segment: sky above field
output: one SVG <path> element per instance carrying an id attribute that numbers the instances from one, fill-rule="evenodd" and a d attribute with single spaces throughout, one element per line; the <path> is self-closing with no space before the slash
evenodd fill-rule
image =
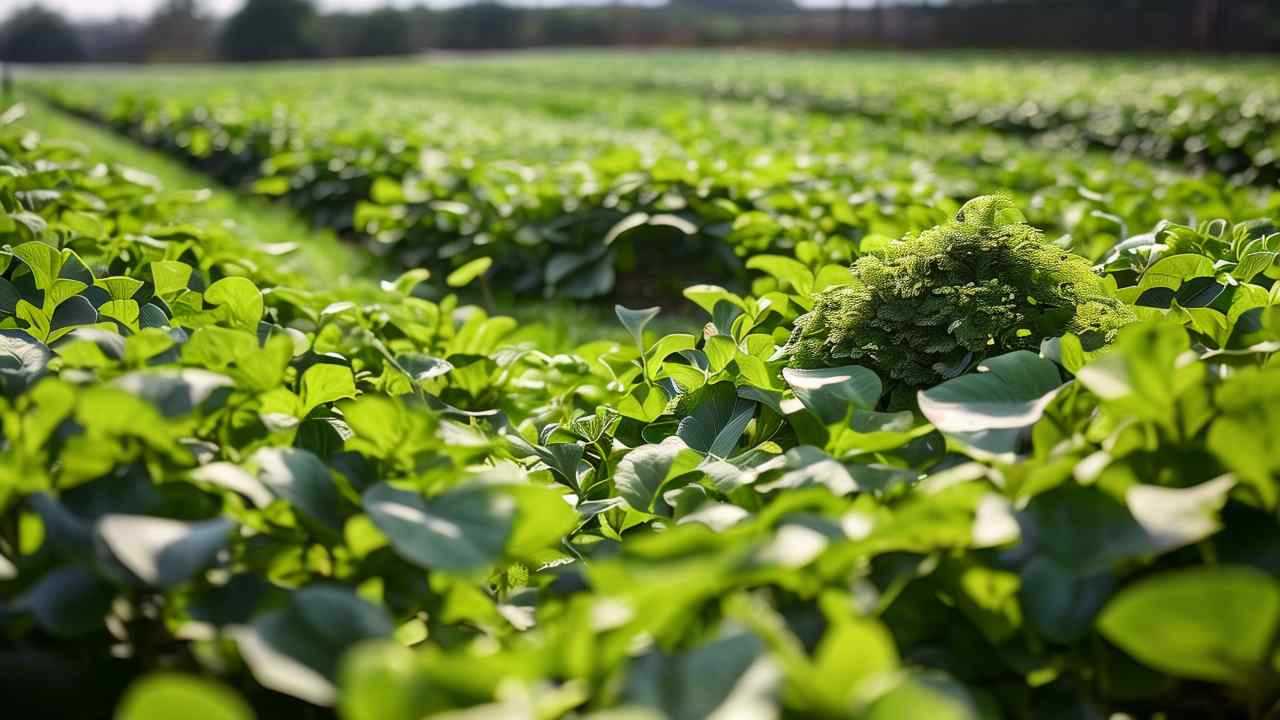
<path id="1" fill-rule="evenodd" d="M 39 0 L 42 5 L 55 8 L 79 20 L 101 20 L 124 16 L 138 17 L 147 15 L 159 5 L 162 0 Z M 364 10 L 389 4 L 402 7 L 417 5 L 445 6 L 458 4 L 459 0 L 319 0 L 319 5 L 326 10 Z M 205 0 L 204 6 L 215 14 L 226 15 L 239 7 L 244 0 Z M 6 17 L 11 9 L 29 4 L 31 0 L 0 0 L 0 18 Z M 535 5 L 543 6 L 561 4 L 566 4 L 566 0 L 511 0 L 512 4 Z M 808 6 L 830 6 L 840 4 L 840 0 L 800 0 L 800 4 Z M 851 6 L 867 5 L 871 0 L 851 0 Z M 589 4 L 592 0 L 574 0 L 579 4 Z M 600 5 L 612 0 L 595 0 Z"/>

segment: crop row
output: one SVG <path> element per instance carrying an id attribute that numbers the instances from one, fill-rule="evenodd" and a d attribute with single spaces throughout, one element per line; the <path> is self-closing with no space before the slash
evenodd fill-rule
<path id="1" fill-rule="evenodd" d="M 683 293 L 706 313 L 705 324 L 660 337 L 646 329 L 659 310 L 616 309 L 629 342 L 599 341 L 553 356 L 538 339 L 512 343 L 513 320 L 423 297 L 421 270 L 377 286 L 327 287 L 327 279 L 282 271 L 274 248 L 251 248 L 219 226 L 187 222 L 192 194 L 171 195 L 134 170 L 101 164 L 72 144 L 45 140 L 11 108 L 0 122 L 0 339 L 6 360 L 0 367 L 0 632 L 10 709 L 49 716 L 99 715 L 126 686 L 119 717 L 305 717 L 310 703 L 356 720 L 408 720 L 458 711 L 503 718 L 918 717 L 963 719 L 1217 714 L 1262 717 L 1280 698 L 1277 679 L 1280 387 L 1279 235 L 1273 222 L 1172 224 L 1115 245 L 1100 258 L 1104 273 L 1044 240 L 1007 197 L 967 202 L 953 220 L 846 266 L 760 254 L 752 295 L 700 284 Z"/>
<path id="2" fill-rule="evenodd" d="M 1280 179 L 1280 88 L 1274 61 L 1220 63 L 1027 57 L 1014 61 L 978 56 L 952 55 L 918 58 L 874 54 L 818 58 L 772 54 L 677 54 L 655 59 L 622 53 L 596 54 L 586 53 L 491 61 L 485 65 L 495 77 L 547 86 L 596 85 L 676 90 L 701 96 L 764 102 L 834 113 L 852 113 L 917 128 L 983 127 L 1020 134 L 1048 134 L 1058 141 L 1109 148 L 1129 155 L 1211 169 L 1247 183 L 1273 184 Z"/>
<path id="3" fill-rule="evenodd" d="M 564 90 L 550 94 L 493 80 L 487 68 L 403 69 L 376 67 L 354 70 L 343 86 L 329 88 L 346 98 L 338 107 L 314 91 L 332 80 L 316 70 L 278 71 L 263 78 L 212 73 L 182 81 L 94 78 L 91 82 L 60 80 L 49 87 L 59 103 L 98 117 L 229 182 L 283 197 L 317 222 L 362 236 L 371 250 L 409 266 L 446 272 L 487 257 L 494 265 L 489 279 L 505 292 L 585 297 L 665 298 L 690 281 L 743 282 L 745 258 L 765 251 L 845 262 L 902 234 L 925 229 L 949 216 L 968 198 L 994 186 L 1010 191 L 1035 221 L 1078 251 L 1095 259 L 1118 240 L 1150 229 L 1163 218 L 1188 223 L 1215 216 L 1238 220 L 1271 213 L 1280 195 L 1263 189 L 1241 189 L 1213 173 L 1199 176 L 1140 162 L 1117 163 L 1105 156 L 1033 147 L 992 132 L 919 132 L 857 119 L 692 100 L 678 95 Z"/>

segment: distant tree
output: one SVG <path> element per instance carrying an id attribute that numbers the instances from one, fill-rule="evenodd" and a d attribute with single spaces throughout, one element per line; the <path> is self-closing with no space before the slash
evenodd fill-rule
<path id="1" fill-rule="evenodd" d="M 411 54 L 414 50 L 413 27 L 408 14 L 386 6 L 358 17 L 348 50 L 349 54 L 356 56 L 385 56 Z"/>
<path id="2" fill-rule="evenodd" d="M 315 8 L 310 0 L 246 0 L 242 8 L 227 21 L 220 37 L 219 49 L 222 58 L 233 61 L 266 61 L 309 57 L 315 55 L 315 47 L 310 32 L 310 26 L 315 17 Z"/>
<path id="3" fill-rule="evenodd" d="M 16 11 L 0 30 L 0 59 L 23 63 L 44 63 L 81 62 L 88 59 L 78 34 L 72 25 L 59 14 L 36 5 Z"/>
<path id="4" fill-rule="evenodd" d="M 774 12 L 785 12 L 797 10 L 797 6 L 794 0 L 671 0 L 671 6 L 675 8 L 682 8 L 704 12 L 714 12 L 728 14 L 754 14 Z"/>
<path id="5" fill-rule="evenodd" d="M 201 13 L 200 0 L 167 0 L 146 23 L 141 36 L 142 53 L 145 60 L 167 62 L 190 62 L 208 59 L 210 53 L 213 29 L 211 21 Z"/>
<path id="6" fill-rule="evenodd" d="M 447 48 L 460 49 L 497 49 L 517 47 L 522 43 L 521 27 L 522 13 L 519 9 L 492 2 L 482 2 L 460 6 L 443 14 L 442 45 Z"/>

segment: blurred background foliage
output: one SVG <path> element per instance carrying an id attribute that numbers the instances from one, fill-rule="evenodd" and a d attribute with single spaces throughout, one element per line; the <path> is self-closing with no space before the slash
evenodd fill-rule
<path id="1" fill-rule="evenodd" d="M 229 16 L 217 17 L 199 0 L 165 0 L 150 17 L 76 22 L 38 4 L 22 5 L 0 19 L 0 59 L 21 63 L 254 61 L 400 55 L 439 51 L 579 46 L 673 47 L 730 46 L 801 48 L 1005 48 L 1094 51 L 1273 53 L 1280 51 L 1280 3 L 1270 0 L 852 0 L 823 7 L 804 7 L 791 0 L 670 0 L 661 4 L 606 4 L 508 5 L 485 0 L 444 8 L 425 5 L 403 9 L 386 6 L 365 12 L 321 11 L 312 0 L 248 0 Z"/>

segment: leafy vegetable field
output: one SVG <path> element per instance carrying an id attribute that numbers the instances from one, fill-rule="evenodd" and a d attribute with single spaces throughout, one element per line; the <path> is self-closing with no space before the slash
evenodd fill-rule
<path id="1" fill-rule="evenodd" d="M 566 54 L 440 63 L 45 74 L 22 79 L 25 97 L 0 115 L 0 681 L 19 716 L 208 720 L 259 718 L 929 719 L 1280 718 L 1280 194 L 1266 176 L 1275 130 L 1262 67 L 1204 64 L 1178 84 L 1123 60 L 1004 65 L 972 57 L 935 77 L 928 61 L 882 59 L 744 57 L 736 75 L 711 56 L 636 57 Z M 350 242 L 343 250 L 292 236 L 291 225 L 221 223 L 218 195 L 171 187 L 117 158 L 45 103 L 108 127 L 246 193 L 270 197 Z M 1214 132 L 1248 138 L 1228 153 L 1191 153 L 1185 137 L 1146 122 L 1113 143 L 1093 137 L 1103 116 L 1152 117 L 1162 110 L 1113 102 L 1143 80 Z M 601 305 L 617 322 L 559 331 L 551 299 Z M 1007 119 L 1027 103 L 1061 103 L 1033 133 Z M 816 98 L 884 98 L 895 92 L 892 111 L 869 113 Z M 324 261 L 323 254 L 368 253 L 371 262 Z M 1162 152 L 1152 137 L 1174 138 L 1186 152 Z"/>

